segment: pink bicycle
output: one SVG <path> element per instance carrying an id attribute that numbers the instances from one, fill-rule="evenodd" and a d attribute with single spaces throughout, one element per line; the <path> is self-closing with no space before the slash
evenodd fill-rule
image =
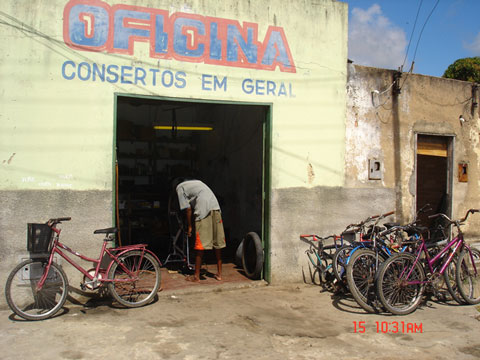
<path id="1" fill-rule="evenodd" d="M 68 294 L 68 280 L 64 270 L 53 260 L 56 253 L 84 275 L 84 279 L 81 285 L 82 289 L 95 290 L 107 286 L 110 293 L 117 302 L 126 307 L 138 307 L 150 303 L 154 298 L 160 286 L 161 277 L 160 272 L 160 261 L 151 251 L 147 250 L 145 244 L 138 244 L 113 248 L 108 246 L 108 242 L 113 240 L 117 232 L 117 228 L 111 228 L 95 230 L 93 234 L 104 234 L 105 236 L 99 257 L 94 259 L 85 256 L 71 249 L 59 241 L 61 229 L 56 226 L 64 221 L 70 221 L 70 217 L 49 219 L 46 224 L 28 224 L 27 247 L 32 256 L 15 267 L 8 277 L 5 289 L 5 293 L 8 305 L 15 314 L 27 320 L 41 320 L 51 317 L 61 309 L 65 302 Z M 65 254 L 62 249 L 85 261 L 92 262 L 94 267 L 88 270 L 79 265 Z"/>

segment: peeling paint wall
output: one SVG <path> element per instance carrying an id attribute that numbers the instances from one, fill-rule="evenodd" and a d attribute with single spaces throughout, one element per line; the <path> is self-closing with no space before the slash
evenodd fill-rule
<path id="1" fill-rule="evenodd" d="M 272 217 L 273 238 L 282 237 L 291 240 L 282 242 L 272 252 L 272 264 L 284 264 L 284 269 L 275 269 L 272 276 L 278 281 L 302 281 L 302 275 L 308 277 L 308 263 L 304 252 L 307 246 L 295 240 L 300 233 L 309 234 L 313 233 L 323 236 L 340 233 L 348 224 L 360 221 L 371 215 L 393 211 L 397 212 L 389 220 L 404 222 L 411 221 L 416 211 L 416 134 L 429 134 L 454 136 L 453 183 L 453 218 L 463 217 L 468 208 L 480 208 L 479 175 L 480 129 L 478 111 L 478 94 L 472 94 L 472 84 L 467 82 L 403 73 L 399 80 L 400 93 L 395 95 L 395 71 L 353 65 L 349 63 L 346 90 L 345 150 L 345 171 L 344 184 L 339 187 L 310 187 L 274 190 L 273 207 L 279 209 Z M 469 242 L 480 242 L 480 215 L 474 214 L 463 229 Z M 369 179 L 369 160 L 378 160 L 382 165 L 380 179 Z M 457 163 L 467 163 L 469 167 L 469 177 L 466 183 L 458 181 Z M 458 120 L 461 114 L 466 120 L 463 124 Z M 302 209 L 293 212 L 289 209 Z"/>
<path id="2" fill-rule="evenodd" d="M 395 189 L 395 201 L 388 206 L 397 211 L 396 217 L 400 221 L 410 221 L 415 214 L 416 175 L 415 160 L 416 134 L 424 134 L 454 136 L 453 183 L 453 217 L 458 218 L 463 216 L 468 208 L 479 208 L 479 137 L 478 94 L 472 92 L 472 83 L 413 74 L 403 73 L 399 79 L 400 93 L 395 96 L 394 71 L 360 66 L 350 65 L 347 89 L 346 149 L 345 168 L 346 178 L 346 186 L 354 188 L 382 188 Z M 368 159 L 372 157 L 380 159 L 383 163 L 382 180 L 368 180 Z M 457 165 L 461 162 L 469 163 L 469 178 L 467 183 L 458 182 Z M 478 235 L 479 216 L 472 216 L 465 229 L 474 240 Z M 459 119 L 462 114 L 466 121 L 462 123 Z"/>

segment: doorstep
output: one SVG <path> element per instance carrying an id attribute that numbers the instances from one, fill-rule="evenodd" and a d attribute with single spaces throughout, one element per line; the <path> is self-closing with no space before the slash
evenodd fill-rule
<path id="1" fill-rule="evenodd" d="M 202 265 L 200 282 L 192 282 L 184 280 L 188 274 L 183 272 L 180 270 L 174 270 L 163 267 L 161 269 L 161 293 L 188 292 L 191 290 L 197 291 L 202 288 L 209 291 L 215 288 L 232 288 L 256 286 L 256 283 L 266 283 L 262 281 L 254 281 L 245 276 L 243 268 L 239 267 L 232 263 L 224 263 L 222 267 L 222 281 L 218 281 L 213 277 L 216 272 L 216 264 L 206 264 Z"/>

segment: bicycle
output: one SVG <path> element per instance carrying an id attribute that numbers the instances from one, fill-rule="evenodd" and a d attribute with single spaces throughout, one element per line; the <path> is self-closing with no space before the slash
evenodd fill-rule
<path id="1" fill-rule="evenodd" d="M 431 258 L 424 237 L 419 238 L 420 243 L 414 254 L 402 253 L 395 255 L 386 260 L 381 267 L 376 281 L 377 295 L 385 309 L 394 315 L 406 315 L 416 310 L 420 304 L 426 284 L 430 284 L 438 277 L 444 274 L 453 260 L 454 256 L 460 251 L 455 268 L 457 288 L 465 301 L 470 304 L 480 304 L 480 251 L 471 248 L 464 240 L 463 233 L 461 227 L 467 219 L 469 215 L 478 212 L 478 209 L 469 209 L 463 219 L 457 220 L 452 220 L 444 214 L 436 214 L 428 217 L 431 219 L 442 216 L 448 222 L 448 226 L 454 225 L 457 229 L 457 236 L 446 244 Z"/>
<path id="2" fill-rule="evenodd" d="M 397 223 L 385 223 L 379 225 L 380 220 L 394 213 L 394 211 L 380 215 L 374 216 L 366 220 L 375 220 L 374 224 L 369 226 L 369 230 L 362 236 L 360 242 L 355 242 L 351 244 L 352 249 L 346 254 L 343 260 L 346 274 L 348 287 L 354 298 L 361 307 L 369 313 L 381 311 L 381 305 L 377 298 L 375 287 L 375 281 L 379 267 L 386 259 L 397 253 L 412 251 L 411 242 L 405 241 L 404 232 L 408 234 L 409 239 L 415 238 L 421 236 L 421 232 L 426 231 L 427 228 L 416 226 L 417 220 L 420 213 L 431 211 L 430 205 L 427 204 L 418 210 L 413 221 L 405 225 L 400 225 Z"/>
<path id="3" fill-rule="evenodd" d="M 349 224 L 340 235 L 332 235 L 325 237 L 320 237 L 314 234 L 308 235 L 300 235 L 300 239 L 310 245 L 305 252 L 309 259 L 309 270 L 311 264 L 315 270 L 313 272 L 310 270 L 311 280 L 317 285 L 321 285 L 324 290 L 340 290 L 334 288 L 334 284 L 344 284 L 344 273 L 343 269 L 346 264 L 346 256 L 358 248 L 358 246 L 354 246 L 356 233 L 360 233 L 361 240 L 366 233 L 366 225 L 379 217 L 381 215 L 375 215 L 357 224 Z M 325 246 L 323 243 L 329 239 L 333 239 L 333 244 Z M 317 273 L 320 281 L 316 283 Z"/>
<path id="4" fill-rule="evenodd" d="M 322 286 L 323 290 L 332 290 L 335 279 L 332 266 L 332 261 L 334 254 L 334 250 L 337 250 L 339 247 L 336 242 L 341 241 L 340 248 L 343 243 L 343 241 L 341 237 L 335 235 L 331 235 L 323 238 L 313 234 L 311 235 L 300 235 L 300 239 L 308 244 L 310 248 L 305 251 L 310 262 L 309 267 L 310 269 L 310 264 L 314 267 L 314 271 L 311 275 L 312 281 L 316 284 Z M 324 242 L 329 239 L 333 239 L 333 245 L 325 245 Z M 314 281 L 318 274 L 319 282 L 318 284 Z"/>
<path id="5" fill-rule="evenodd" d="M 341 238 L 348 243 L 339 248 L 334 255 L 333 260 L 333 269 L 336 277 L 339 282 L 345 282 L 346 273 L 346 269 L 349 259 L 356 250 L 370 246 L 371 242 L 371 232 L 374 228 L 369 228 L 368 224 L 382 216 L 386 216 L 386 214 L 378 215 L 371 216 L 364 220 L 358 223 L 348 225 L 341 234 Z M 397 224 L 389 224 L 391 225 L 383 224 L 389 226 L 393 226 Z M 357 238 L 357 233 L 358 235 L 358 241 Z"/>
<path id="6" fill-rule="evenodd" d="M 358 248 L 355 252 L 349 254 L 346 266 L 346 275 L 348 287 L 352 295 L 358 304 L 365 310 L 371 313 L 380 311 L 375 294 L 375 284 L 376 272 L 379 267 L 391 253 L 388 246 L 379 240 L 378 234 L 380 230 L 378 225 L 379 221 L 388 216 L 392 215 L 394 211 L 377 216 L 376 220 L 371 229 L 369 236 L 369 247 Z"/>
<path id="7" fill-rule="evenodd" d="M 8 305 L 15 314 L 27 320 L 42 320 L 53 316 L 62 308 L 66 300 L 69 286 L 67 277 L 62 268 L 53 261 L 56 254 L 64 259 L 84 275 L 84 280 L 81 285 L 81 289 L 97 290 L 107 285 L 109 292 L 117 302 L 126 307 L 137 307 L 145 305 L 151 302 L 159 289 L 161 279 L 160 270 L 160 261 L 151 251 L 146 249 L 147 244 L 139 244 L 116 247 L 107 247 L 107 242 L 114 240 L 114 235 L 118 232 L 117 227 L 95 230 L 94 234 L 105 234 L 99 257 L 94 260 L 71 249 L 59 241 L 61 230 L 56 226 L 62 222 L 72 220 L 68 216 L 49 220 L 44 224 L 28 224 L 27 246 L 32 258 L 17 265 L 8 276 L 5 288 L 5 293 Z M 94 264 L 94 268 L 88 270 L 79 265 L 67 255 L 62 250 Z M 104 261 L 107 266 L 101 266 Z"/>

